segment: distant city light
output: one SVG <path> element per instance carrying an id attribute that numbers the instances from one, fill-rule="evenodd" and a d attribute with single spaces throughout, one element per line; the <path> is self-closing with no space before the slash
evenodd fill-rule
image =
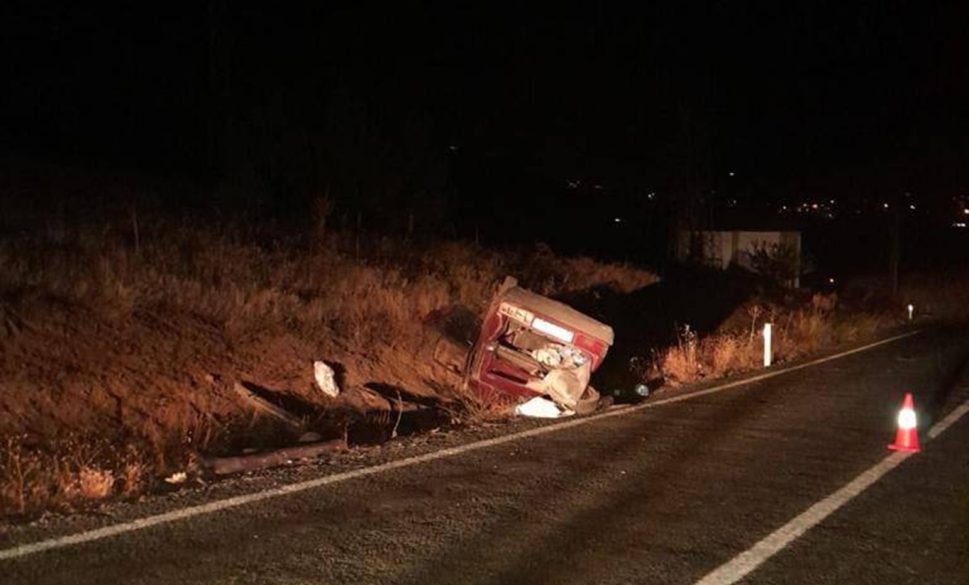
<path id="1" fill-rule="evenodd" d="M 619 217 L 615 217 L 614 220 L 615 223 L 621 223 L 622 219 Z"/>
<path id="2" fill-rule="evenodd" d="M 731 171 L 727 174 L 731 177 L 733 177 L 735 176 L 735 172 L 733 171 Z"/>
<path id="3" fill-rule="evenodd" d="M 965 222 L 954 222 L 952 227 L 959 228 L 965 228 L 967 227 L 967 223 Z"/>
<path id="4" fill-rule="evenodd" d="M 883 203 L 883 209 L 887 209 L 889 208 L 889 204 L 887 202 Z"/>
<path id="5" fill-rule="evenodd" d="M 916 205 L 912 204 L 910 204 L 909 207 L 910 210 L 916 210 Z"/>
<path id="6" fill-rule="evenodd" d="M 655 192 L 650 192 L 646 195 L 649 200 L 653 200 L 654 199 L 656 195 Z"/>
<path id="7" fill-rule="evenodd" d="M 969 215 L 969 208 L 964 208 L 963 211 L 964 215 Z"/>
<path id="8" fill-rule="evenodd" d="M 835 279 L 833 277 L 829 277 L 828 280 L 829 284 L 835 284 Z"/>

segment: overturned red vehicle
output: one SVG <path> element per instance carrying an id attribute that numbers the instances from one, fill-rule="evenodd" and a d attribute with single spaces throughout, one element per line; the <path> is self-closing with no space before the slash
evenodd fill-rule
<path id="1" fill-rule="evenodd" d="M 564 304 L 521 288 L 513 278 L 507 278 L 494 297 L 482 321 L 477 340 L 468 355 L 465 371 L 465 385 L 480 393 L 496 392 L 524 397 L 548 396 L 562 408 L 582 414 L 595 410 L 600 396 L 589 384 L 591 373 L 600 366 L 614 340 L 612 328 Z"/>

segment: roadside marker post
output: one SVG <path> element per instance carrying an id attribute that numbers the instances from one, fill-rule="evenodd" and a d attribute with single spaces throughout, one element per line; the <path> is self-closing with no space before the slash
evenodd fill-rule
<path id="1" fill-rule="evenodd" d="M 765 368 L 771 367 L 772 357 L 772 323 L 765 323 L 763 330 L 764 349 L 763 354 L 763 363 Z"/>

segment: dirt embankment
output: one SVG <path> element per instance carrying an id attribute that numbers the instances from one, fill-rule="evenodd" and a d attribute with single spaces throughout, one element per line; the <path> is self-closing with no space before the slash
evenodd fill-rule
<path id="1" fill-rule="evenodd" d="M 0 238 L 0 517 L 70 506 L 118 494 L 137 494 L 174 472 L 197 469 L 198 454 L 222 454 L 294 444 L 308 430 L 316 441 L 345 436 L 351 444 L 380 441 L 420 426 L 445 424 L 455 411 L 448 370 L 433 358 L 435 334 L 421 323 L 432 310 L 457 303 L 480 310 L 500 278 L 512 273 L 533 289 L 545 294 L 596 286 L 627 292 L 657 281 L 654 275 L 628 266 L 553 255 L 546 249 L 500 253 L 458 243 L 417 245 L 374 239 L 362 247 L 357 239 L 333 233 L 311 244 L 270 239 L 257 243 L 234 230 L 214 233 L 206 226 L 156 222 L 142 229 L 136 242 L 125 231 L 78 229 L 52 241 L 43 234 Z M 239 382 L 303 419 L 302 429 L 285 428 L 256 414 L 233 388 Z M 314 385 L 313 362 L 320 359 L 334 368 L 342 393 L 330 399 Z"/>
<path id="2" fill-rule="evenodd" d="M 335 340 L 325 329 L 292 331 L 282 327 L 229 330 L 200 317 L 171 310 L 137 310 L 120 320 L 83 306 L 54 301 L 19 312 L 12 319 L 14 332 L 5 336 L 0 372 L 5 390 L 0 396 L 0 433 L 37 439 L 90 433 L 139 436 L 161 445 L 177 440 L 212 441 L 199 433 L 218 433 L 223 425 L 234 419 L 246 419 L 252 412 L 231 389 L 236 381 L 246 382 L 278 394 L 277 399 L 306 404 L 305 416 L 315 409 L 352 408 L 363 412 L 375 398 L 366 387 L 375 383 L 409 388 L 420 395 L 433 393 L 423 379 L 435 377 L 433 362 L 397 363 L 388 346 L 373 346 L 366 353 L 356 352 Z M 314 387 L 312 362 L 323 358 L 337 370 L 345 391 L 338 399 L 330 399 Z"/>

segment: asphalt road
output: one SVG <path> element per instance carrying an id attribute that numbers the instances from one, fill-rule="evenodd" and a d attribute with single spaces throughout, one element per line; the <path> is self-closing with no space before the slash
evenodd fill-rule
<path id="1" fill-rule="evenodd" d="M 82 544 L 0 561 L 0 583 L 658 583 L 694 583 L 885 458 L 894 432 L 894 418 L 904 391 L 914 392 L 924 429 L 969 396 L 969 378 L 958 376 L 969 354 L 969 334 L 937 329 L 856 354 L 758 382 L 549 433 Z M 744 583 L 968 583 L 969 571 L 969 415 L 848 503 L 749 574 Z M 17 533 L 4 537 L 8 547 L 28 537 Z"/>

